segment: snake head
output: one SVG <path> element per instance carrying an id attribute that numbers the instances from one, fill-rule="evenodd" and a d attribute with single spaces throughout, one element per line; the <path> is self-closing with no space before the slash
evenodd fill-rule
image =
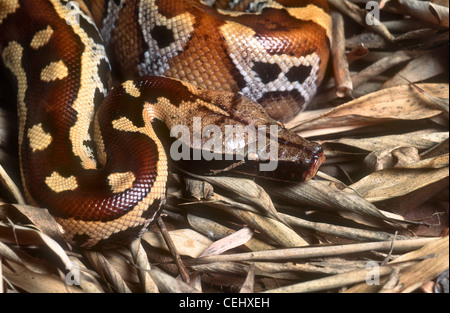
<path id="1" fill-rule="evenodd" d="M 246 175 L 250 175 L 275 180 L 294 182 L 300 182 L 308 180 L 314 177 L 320 165 L 324 163 L 325 157 L 322 148 L 318 143 L 310 142 L 294 133 L 282 127 L 278 127 L 277 136 L 268 135 L 269 141 L 262 145 L 259 141 L 259 146 L 264 146 L 255 152 L 248 152 L 243 162 L 233 170 Z"/>

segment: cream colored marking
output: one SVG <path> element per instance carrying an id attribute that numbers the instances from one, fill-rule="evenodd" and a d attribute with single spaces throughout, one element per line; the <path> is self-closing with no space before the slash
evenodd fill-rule
<path id="1" fill-rule="evenodd" d="M 97 164 L 93 150 L 83 143 L 87 141 L 91 141 L 91 137 L 89 133 L 89 128 L 93 119 L 94 113 L 94 100 L 97 88 L 104 96 L 108 92 L 101 80 L 98 70 L 98 66 L 102 60 L 108 61 L 104 46 L 95 42 L 76 22 L 71 25 L 72 30 L 80 39 L 84 46 L 84 50 L 81 59 L 81 68 L 80 87 L 73 103 L 72 107 L 77 113 L 77 121 L 70 131 L 69 137 L 72 144 L 73 153 L 81 159 L 81 166 L 85 169 L 97 169 Z M 50 0 L 60 18 L 65 19 L 70 16 L 77 14 L 90 21 L 90 18 L 82 11 L 73 7 L 72 10 L 64 5 L 58 0 Z"/>
<path id="2" fill-rule="evenodd" d="M 130 80 L 125 82 L 124 81 L 123 85 L 122 85 L 126 92 L 128 94 L 136 98 L 138 98 L 141 96 L 141 92 L 139 90 L 135 85 L 133 81 Z"/>
<path id="3" fill-rule="evenodd" d="M 42 127 L 42 123 L 38 123 L 40 124 L 35 125 L 31 128 L 29 130 L 27 135 L 29 139 L 29 143 L 32 150 L 34 152 L 37 150 L 44 150 L 49 146 L 52 141 L 52 136 L 44 131 Z"/>
<path id="4" fill-rule="evenodd" d="M 50 176 L 45 179 L 45 182 L 49 188 L 53 190 L 54 192 L 59 193 L 65 191 L 70 191 L 75 190 L 78 186 L 77 179 L 73 176 L 67 177 L 67 178 L 62 176 L 58 173 L 57 172 L 53 172 Z"/>
<path id="5" fill-rule="evenodd" d="M 5 67 L 9 68 L 12 73 L 15 77 L 17 82 L 17 99 L 18 107 L 19 129 L 18 139 L 19 147 L 19 160 L 22 160 L 22 145 L 24 138 L 24 133 L 27 116 L 27 107 L 25 103 L 25 97 L 28 87 L 27 82 L 27 78 L 26 73 L 22 66 L 23 47 L 17 42 L 10 42 L 4 49 L 2 53 L 2 57 Z M 21 177 L 23 182 L 26 182 L 24 175 L 22 167 L 20 167 Z M 24 183 L 25 193 L 28 197 L 29 192 L 25 184 Z"/>
<path id="6" fill-rule="evenodd" d="M 30 47 L 36 50 L 44 46 L 49 42 L 51 37 L 53 33 L 53 30 L 51 26 L 46 26 L 48 27 L 44 30 L 38 31 L 34 36 L 30 44 Z"/>
<path id="7" fill-rule="evenodd" d="M 70 240 L 74 235 L 79 234 L 87 235 L 90 239 L 82 246 L 88 248 L 94 245 L 100 240 L 109 238 L 112 235 L 133 227 L 142 227 L 141 235 L 155 218 L 157 211 L 147 219 L 142 216 L 154 202 L 157 199 L 161 200 L 161 205 L 165 199 L 166 182 L 168 174 L 167 159 L 163 145 L 156 135 L 151 124 L 152 119 L 148 113 L 152 108 L 151 104 L 145 103 L 143 110 L 143 114 L 145 126 L 138 128 L 125 118 L 120 119 L 115 121 L 118 128 L 124 127 L 126 131 L 138 131 L 145 134 L 150 138 L 155 141 L 159 153 L 156 168 L 157 175 L 150 193 L 131 210 L 119 218 L 114 220 L 105 222 L 97 221 L 84 221 L 71 218 L 67 219 L 56 218 L 57 222 L 63 226 L 65 237 Z"/>
<path id="8" fill-rule="evenodd" d="M 134 182 L 136 178 L 133 172 L 126 172 L 124 173 L 113 173 L 108 176 L 108 182 L 110 186 L 113 193 L 120 193 L 132 187 Z"/>
<path id="9" fill-rule="evenodd" d="M 15 12 L 20 6 L 19 1 L 17 0 L 0 0 L 0 24 L 2 24 L 4 19 L 9 15 L 15 13 Z"/>
<path id="10" fill-rule="evenodd" d="M 2 55 L 3 61 L 6 67 L 10 69 L 10 70 L 16 78 L 18 86 L 18 90 L 17 94 L 19 123 L 19 147 L 23 146 L 22 145 L 27 114 L 27 108 L 24 100 L 26 92 L 28 88 L 27 83 L 26 73 L 22 66 L 23 47 L 17 42 L 10 42 L 4 49 Z"/>
<path id="11" fill-rule="evenodd" d="M 64 62 L 60 60 L 60 61 L 51 63 L 42 70 L 40 76 L 41 80 L 46 81 L 44 82 L 49 82 L 63 79 L 68 76 L 68 69 Z"/>
<path id="12" fill-rule="evenodd" d="M 113 121 L 112 122 L 113 128 L 120 131 L 131 132 L 140 132 L 140 129 L 133 124 L 130 120 L 125 117 L 122 117 L 118 119 Z"/>
<path id="13" fill-rule="evenodd" d="M 198 99 L 194 102 L 188 101 L 182 101 L 179 107 L 174 106 L 170 101 L 170 100 L 164 97 L 158 97 L 156 103 L 152 104 L 146 102 L 146 107 L 147 105 L 152 109 L 148 112 L 151 114 L 151 118 L 158 118 L 162 120 L 168 124 L 168 126 L 173 124 L 173 122 L 169 120 L 167 114 L 175 112 L 184 112 L 191 108 L 195 109 L 197 107 L 206 107 L 209 111 L 230 117 L 229 113 L 211 103 Z M 180 114 L 175 113 L 176 116 L 179 116 Z M 183 119 L 178 119 L 179 121 Z"/>
<path id="14" fill-rule="evenodd" d="M 204 101 L 200 99 L 198 99 L 192 104 L 186 104 L 190 106 L 194 105 L 192 106 L 196 107 L 194 106 L 201 106 L 205 107 L 211 111 L 217 113 L 230 117 L 229 113 L 220 108 L 209 102 Z M 182 103 L 182 104 L 183 105 L 185 102 Z"/>
<path id="15" fill-rule="evenodd" d="M 322 9 L 310 3 L 308 6 L 301 8 L 287 8 L 288 13 L 292 16 L 300 20 L 307 21 L 311 21 L 323 27 L 326 31 L 327 36 L 331 41 L 331 28 L 332 23 L 331 16 Z"/>

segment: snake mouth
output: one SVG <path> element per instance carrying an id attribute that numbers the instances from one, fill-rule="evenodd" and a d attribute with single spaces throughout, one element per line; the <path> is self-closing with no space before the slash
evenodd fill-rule
<path id="1" fill-rule="evenodd" d="M 320 166 L 325 162 L 326 158 L 323 152 L 321 152 L 315 156 L 314 157 L 312 161 L 312 163 L 309 169 L 310 170 L 305 171 L 303 175 L 303 180 L 305 181 L 310 179 L 314 177 L 316 174 Z"/>

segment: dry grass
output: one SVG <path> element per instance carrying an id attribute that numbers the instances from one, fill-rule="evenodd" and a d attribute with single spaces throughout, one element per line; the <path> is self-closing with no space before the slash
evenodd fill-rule
<path id="1" fill-rule="evenodd" d="M 449 139 L 448 30 L 448 1 L 438 1 L 444 8 L 431 2 L 398 1 L 382 1 L 381 22 L 369 27 L 365 21 L 364 1 L 328 1 L 333 5 L 335 26 L 334 77 L 328 79 L 310 109 L 286 125 L 302 135 L 321 142 L 328 158 L 315 180 L 295 185 L 228 177 L 205 177 L 173 172 L 163 217 L 171 238 L 185 267 L 184 280 L 177 278 L 179 270 L 156 225 L 146 234 L 128 247 L 103 252 L 81 251 L 60 241 L 57 226 L 47 211 L 25 205 L 19 185 L 17 165 L 10 138 L 15 136 L 14 116 L 6 110 L 0 109 L 0 174 L 1 180 L 0 197 L 0 292 L 311 292 L 315 291 L 362 292 L 432 292 L 442 287 L 436 278 L 446 270 L 448 281 L 449 253 L 448 226 Z M 6 101 L 5 88 L 0 88 L 1 102 Z M 80 282 L 71 286 L 68 282 Z"/>

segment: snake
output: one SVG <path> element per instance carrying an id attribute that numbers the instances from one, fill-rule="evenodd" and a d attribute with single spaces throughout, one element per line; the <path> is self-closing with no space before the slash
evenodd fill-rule
<path id="1" fill-rule="evenodd" d="M 59 225 L 65 239 L 74 246 L 90 249 L 110 247 L 127 244 L 144 233 L 159 216 L 166 201 L 168 174 L 172 163 L 170 149 L 179 140 L 171 137 L 171 129 L 181 125 L 193 134 L 195 126 L 213 126 L 225 135 L 228 127 L 258 127 L 258 136 L 246 133 L 238 139 L 211 145 L 210 137 L 201 137 L 194 146 L 194 136 L 183 141 L 177 148 L 188 148 L 190 156 L 201 150 L 219 151 L 216 159 L 182 160 L 181 165 L 211 174 L 234 172 L 253 177 L 286 181 L 301 182 L 313 178 L 325 158 L 321 145 L 309 141 L 286 129 L 283 124 L 305 108 L 316 92 L 326 72 L 331 42 L 331 17 L 326 1 L 316 0 L 215 0 L 104 0 L 80 1 L 54 0 L 0 0 L 0 49 L 3 71 L 8 71 L 17 98 L 19 163 L 24 193 L 29 204 L 48 209 Z M 268 163 L 261 150 L 250 150 L 251 143 L 266 147 L 275 140 L 277 150 L 267 152 L 278 160 L 276 169 L 264 172 L 260 166 Z M 277 135 L 274 139 L 269 136 L 272 127 Z M 243 149 L 225 150 L 236 144 Z"/>

